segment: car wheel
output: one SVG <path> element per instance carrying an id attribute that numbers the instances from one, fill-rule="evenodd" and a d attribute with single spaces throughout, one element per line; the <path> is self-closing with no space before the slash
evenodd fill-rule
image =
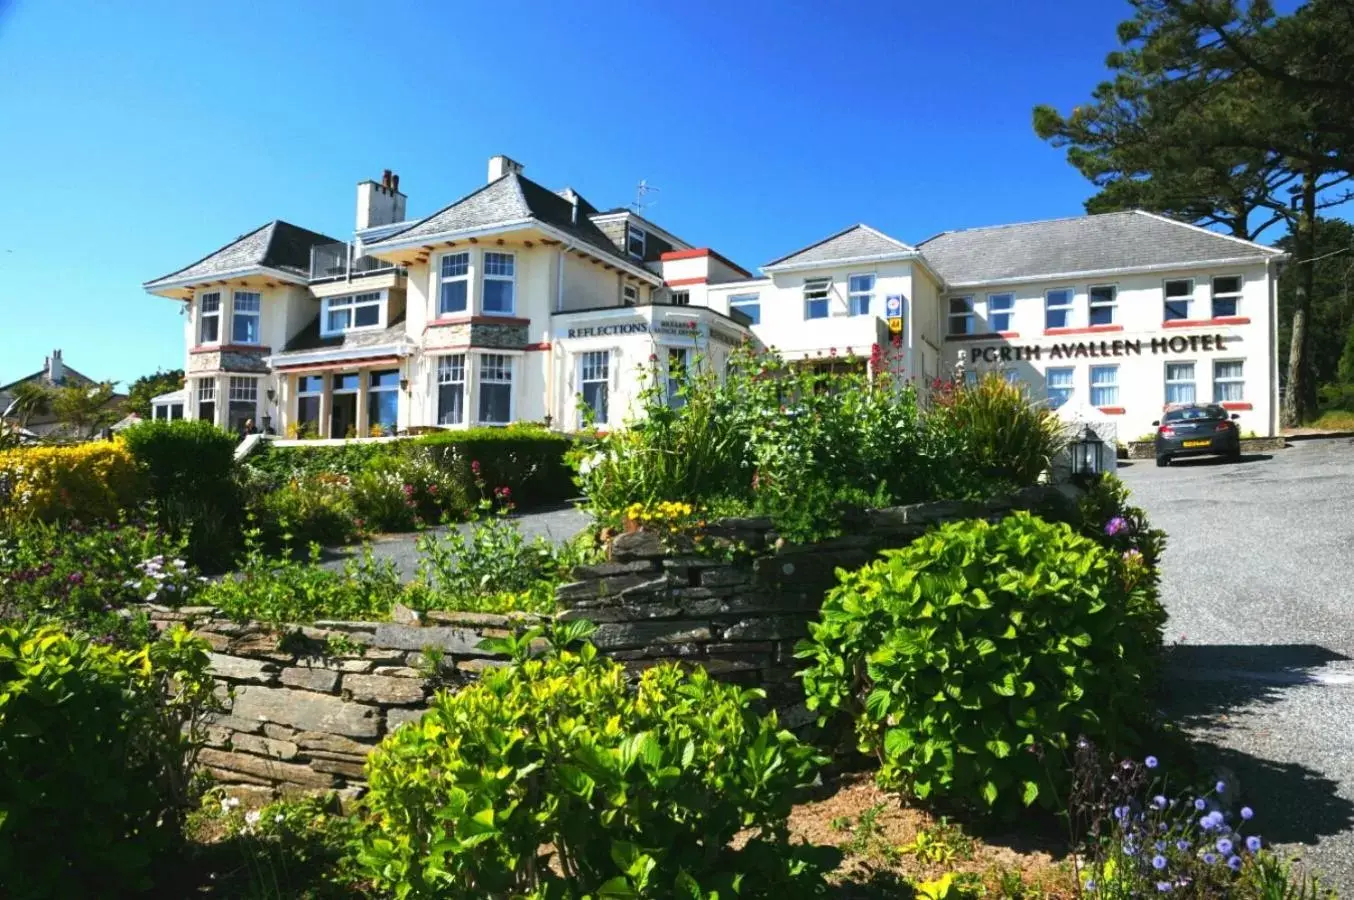
<path id="1" fill-rule="evenodd" d="M 1157 467 L 1167 467 L 1169 464 L 1169 457 L 1165 456 L 1156 456 L 1156 463 Z"/>
<path id="2" fill-rule="evenodd" d="M 1241 451 L 1239 445 L 1229 451 L 1226 458 L 1231 462 L 1238 462 L 1241 458 Z"/>

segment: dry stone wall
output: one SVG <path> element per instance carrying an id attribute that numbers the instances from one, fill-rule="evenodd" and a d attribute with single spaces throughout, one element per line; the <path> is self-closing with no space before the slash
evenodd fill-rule
<path id="1" fill-rule="evenodd" d="M 643 530 L 613 538 L 607 563 L 577 568 L 575 582 L 558 587 L 559 619 L 590 619 L 598 626 L 593 639 L 601 650 L 635 670 L 670 661 L 699 664 L 722 680 L 763 688 L 786 726 L 807 724 L 793 651 L 835 580 L 835 569 L 863 566 L 885 548 L 903 546 L 937 523 L 970 518 L 999 519 L 1015 509 L 1039 510 L 1066 500 L 1068 487 L 1040 486 L 987 502 L 936 502 L 866 512 L 847 524 L 846 535 L 804 547 L 783 544 L 767 519 L 724 519 L 707 526 L 704 544 L 734 543 L 746 549 L 731 560 L 674 551 L 655 534 Z M 186 622 L 213 646 L 212 664 L 227 711 L 213 720 L 200 762 L 220 781 L 242 790 L 331 789 L 346 793 L 361 791 L 364 758 L 389 732 L 422 714 L 431 693 L 425 649 L 440 650 L 439 683 L 453 688 L 506 661 L 478 648 L 481 641 L 537 621 L 532 618 L 460 613 L 428 613 L 422 622 L 321 622 L 283 636 L 257 623 L 235 623 L 209 608 L 151 609 L 157 625 Z"/>

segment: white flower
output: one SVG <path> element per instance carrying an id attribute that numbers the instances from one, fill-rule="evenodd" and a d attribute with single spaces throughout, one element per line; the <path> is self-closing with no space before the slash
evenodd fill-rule
<path id="1" fill-rule="evenodd" d="M 224 804 L 228 805 L 230 809 L 234 809 L 239 807 L 240 803 L 239 798 L 231 797 L 224 801 Z"/>
<path id="2" fill-rule="evenodd" d="M 282 813 L 278 813 L 275 817 L 274 822 L 280 823 L 284 821 L 284 816 Z"/>
<path id="3" fill-rule="evenodd" d="M 247 813 L 244 818 L 247 826 L 251 828 L 257 826 L 261 818 L 261 814 L 258 810 L 254 810 Z"/>

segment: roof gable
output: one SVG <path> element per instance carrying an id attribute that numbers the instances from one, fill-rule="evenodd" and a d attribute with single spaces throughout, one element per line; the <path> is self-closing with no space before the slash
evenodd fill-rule
<path id="1" fill-rule="evenodd" d="M 275 269 L 305 278 L 309 276 L 310 248 L 318 244 L 339 243 L 337 239 L 279 220 L 274 220 L 240 237 L 189 266 L 148 282 L 144 286 L 149 289 L 168 283 L 181 283 L 198 279 L 206 281 L 221 275 L 255 267 L 263 267 Z"/>
<path id="2" fill-rule="evenodd" d="M 768 269 L 817 264 L 828 265 L 835 262 L 901 255 L 914 252 L 915 248 L 863 224 L 857 224 L 815 243 L 766 264 L 761 268 Z"/>
<path id="3" fill-rule="evenodd" d="M 1260 261 L 1282 255 L 1281 251 L 1150 213 L 1136 210 L 942 233 L 919 244 L 922 255 L 949 284 L 956 285 L 1062 276 L 1118 270 L 1171 268 L 1225 261 Z"/>

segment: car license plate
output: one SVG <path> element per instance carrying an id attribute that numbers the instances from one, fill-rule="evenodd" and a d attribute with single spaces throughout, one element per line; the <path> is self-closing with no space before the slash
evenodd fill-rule
<path id="1" fill-rule="evenodd" d="M 1211 442 L 1210 440 L 1188 440 L 1183 442 L 1183 446 L 1186 448 L 1192 448 L 1209 446 Z"/>

